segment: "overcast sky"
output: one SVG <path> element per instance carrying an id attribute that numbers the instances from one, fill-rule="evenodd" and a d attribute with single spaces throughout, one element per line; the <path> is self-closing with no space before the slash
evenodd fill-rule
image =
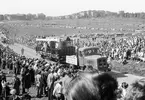
<path id="1" fill-rule="evenodd" d="M 43 13 L 49 16 L 55 16 L 66 15 L 82 11 L 89 10 L 105 10 L 110 11 L 117 12 L 121 10 L 123 10 L 126 12 L 145 12 L 145 0 L 0 0 L 0 14 L 10 14 L 23 13 L 28 14 L 26 13 L 31 13 L 35 14 L 39 13 Z"/>

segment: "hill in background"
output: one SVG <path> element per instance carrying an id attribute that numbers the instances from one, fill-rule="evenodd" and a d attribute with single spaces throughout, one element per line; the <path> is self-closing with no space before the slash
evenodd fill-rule
<path id="1" fill-rule="evenodd" d="M 83 11 L 68 15 L 60 16 L 55 16 L 57 17 L 51 16 L 46 16 L 46 15 L 42 13 L 34 14 L 28 13 L 30 14 L 10 14 L 0 15 L 0 21 L 9 20 L 9 21 L 12 20 L 49 20 L 64 19 L 80 19 L 95 18 L 113 17 L 118 18 L 136 18 L 145 19 L 145 13 L 143 12 L 139 12 L 133 13 L 122 11 L 117 12 L 113 12 L 101 10 L 89 10 L 87 11 Z"/>

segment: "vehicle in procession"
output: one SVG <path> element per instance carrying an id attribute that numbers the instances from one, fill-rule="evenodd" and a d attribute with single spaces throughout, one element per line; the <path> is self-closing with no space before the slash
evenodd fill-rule
<path id="1" fill-rule="evenodd" d="M 102 71 L 106 72 L 111 71 L 111 67 L 108 63 L 107 61 L 107 57 L 101 56 L 101 54 L 99 52 L 99 48 L 97 47 L 85 47 L 81 48 L 78 48 L 77 53 L 78 51 L 77 55 L 69 56 L 70 55 L 66 56 L 66 63 L 72 64 L 74 65 L 85 66 L 89 65 L 98 70 L 98 71 Z"/>
<path id="2" fill-rule="evenodd" d="M 42 58 L 47 59 L 58 62 L 62 63 L 69 64 L 76 66 L 85 66 L 90 65 L 94 68 L 100 71 L 105 71 L 103 72 L 111 71 L 111 67 L 109 65 L 107 61 L 107 57 L 102 56 L 99 52 L 99 48 L 97 47 L 87 47 L 79 48 L 76 46 L 74 46 L 74 39 L 70 39 L 69 37 L 64 38 L 58 37 L 49 37 L 45 38 L 40 38 L 35 40 L 38 42 L 36 47 L 36 51 L 39 52 Z M 75 40 L 76 43 L 79 40 Z"/>
<path id="3" fill-rule="evenodd" d="M 72 44 L 72 40 L 70 38 L 66 37 L 65 39 L 60 37 L 48 37 L 46 38 L 36 39 L 37 43 L 38 41 L 36 48 L 36 52 L 39 52 L 42 58 L 48 59 L 54 61 L 58 62 L 65 63 L 66 59 L 66 55 L 75 55 L 75 48 Z"/>

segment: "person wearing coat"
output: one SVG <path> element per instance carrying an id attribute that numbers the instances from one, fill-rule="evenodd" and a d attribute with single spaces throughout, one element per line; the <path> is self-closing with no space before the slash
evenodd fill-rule
<path id="1" fill-rule="evenodd" d="M 48 72 L 46 72 L 44 68 L 43 68 L 41 72 L 41 79 L 42 87 L 41 85 L 42 91 L 42 95 L 44 91 L 44 95 L 47 96 L 46 88 L 47 86 L 47 80 Z"/>
<path id="2" fill-rule="evenodd" d="M 42 75 L 41 76 L 41 71 L 38 71 L 37 76 L 36 74 L 35 79 L 37 90 L 37 96 L 38 98 L 41 97 L 42 93 L 42 88 L 41 90 L 42 86 L 40 85 L 42 85 L 41 81 Z"/>
<path id="3" fill-rule="evenodd" d="M 54 74 L 53 76 L 54 71 L 52 70 L 50 70 L 50 73 L 48 75 L 47 80 L 48 94 L 48 100 L 53 100 L 53 89 L 54 85 L 53 87 L 55 81 Z"/>
<path id="4" fill-rule="evenodd" d="M 22 83 L 22 93 L 26 93 L 25 90 L 26 88 L 27 90 L 28 93 L 30 86 L 31 88 L 31 78 L 30 73 L 28 67 L 29 66 L 23 65 L 23 68 L 21 69 Z"/>
<path id="5" fill-rule="evenodd" d="M 35 71 L 34 70 L 30 65 L 29 70 L 29 71 L 31 79 L 31 85 L 34 85 L 35 81 Z"/>
<path id="6" fill-rule="evenodd" d="M 29 89 L 31 86 L 31 78 L 30 73 L 28 69 L 29 68 L 26 68 L 25 81 L 24 79 L 25 83 L 25 89 L 28 91 L 26 91 L 28 94 Z"/>
<path id="7" fill-rule="evenodd" d="M 0 97 L 2 93 L 2 84 L 1 83 L 2 79 L 2 75 L 0 75 Z"/>
<path id="8" fill-rule="evenodd" d="M 26 93 L 25 92 L 25 76 L 26 70 L 24 66 L 22 66 L 21 70 L 20 74 L 21 72 L 21 78 L 22 76 L 21 80 L 22 84 L 22 94 Z"/>
<path id="9" fill-rule="evenodd" d="M 17 90 L 16 91 L 16 95 L 19 95 L 20 93 L 20 84 L 21 84 L 20 80 L 15 73 L 13 80 L 12 84 L 13 82 L 13 89 Z"/>
<path id="10" fill-rule="evenodd" d="M 9 87 L 7 82 L 4 80 L 1 81 L 2 87 L 2 100 L 8 100 L 10 93 L 10 87 Z"/>

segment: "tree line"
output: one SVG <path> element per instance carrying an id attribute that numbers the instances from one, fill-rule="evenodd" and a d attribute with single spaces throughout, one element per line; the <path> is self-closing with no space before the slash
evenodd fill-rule
<path id="1" fill-rule="evenodd" d="M 99 18 L 104 17 L 114 17 L 129 18 L 136 18 L 145 19 L 145 14 L 144 12 L 140 12 L 132 13 L 123 11 L 115 12 L 106 11 L 100 10 L 101 11 L 93 10 L 87 10 L 89 11 L 84 11 L 77 13 L 72 14 L 70 15 L 60 16 L 54 17 L 50 16 L 46 16 L 46 15 L 42 13 L 36 14 L 6 14 L 2 15 L 1 13 L 0 17 L 0 21 L 7 20 L 45 20 L 60 19 L 74 19 L 89 18 L 97 18 L 101 17 Z"/>
<path id="2" fill-rule="evenodd" d="M 0 21 L 7 20 L 44 20 L 52 18 L 51 17 L 44 15 L 46 14 L 40 13 L 38 14 L 8 14 L 2 15 L 1 13 L 0 17 Z"/>

